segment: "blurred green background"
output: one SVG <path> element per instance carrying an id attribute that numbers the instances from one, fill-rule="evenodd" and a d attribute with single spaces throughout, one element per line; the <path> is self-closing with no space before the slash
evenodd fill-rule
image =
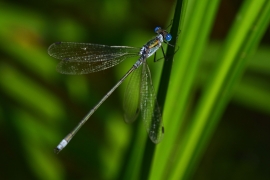
<path id="1" fill-rule="evenodd" d="M 62 41 L 87 42 L 110 45 L 122 45 L 140 47 L 154 36 L 154 27 L 159 26 L 166 27 L 171 22 L 174 11 L 175 1 L 171 0 L 153 1 L 154 0 L 142 1 L 107 0 L 89 1 L 35 1 L 25 0 L 19 1 L 0 1 L 0 87 L 1 99 L 0 109 L 1 171 L 0 175 L 1 179 L 120 179 L 134 143 L 134 139 L 136 131 L 144 142 L 148 138 L 140 120 L 131 125 L 124 124 L 122 110 L 122 103 L 126 82 L 117 89 L 113 94 L 94 114 L 63 151 L 57 155 L 53 153 L 53 149 L 64 137 L 125 73 L 137 59 L 129 59 L 116 67 L 89 75 L 72 76 L 59 74 L 56 70 L 57 60 L 50 57 L 47 53 L 47 49 L 53 42 Z M 229 104 L 201 160 L 194 171 L 192 179 L 270 179 L 270 79 L 270 29 L 268 28 L 258 48 L 247 65 L 242 78 L 235 88 Z M 208 43 L 204 50 L 202 60 L 196 80 L 196 89 L 193 93 L 194 102 L 200 96 L 202 88 L 211 70 L 242 1 L 222 0 L 219 5 Z M 155 87 L 157 91 L 162 66 L 162 62 L 153 63 L 150 57 L 149 62 Z M 143 147 L 135 145 L 137 151 L 142 151 Z M 190 29 L 182 29 L 181 32 Z M 166 142 L 166 133 L 164 139 Z"/>

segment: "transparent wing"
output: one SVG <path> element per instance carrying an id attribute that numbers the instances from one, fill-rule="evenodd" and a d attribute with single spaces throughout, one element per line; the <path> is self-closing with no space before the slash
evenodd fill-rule
<path id="1" fill-rule="evenodd" d="M 72 74 L 70 75 L 79 74 L 86 74 L 95 72 L 107 69 L 108 68 L 112 67 L 118 64 L 124 60 L 125 60 L 127 56 L 121 56 L 123 57 L 118 57 L 109 61 L 90 62 L 86 61 L 82 62 L 75 61 L 77 62 L 71 61 L 61 61 L 58 65 L 56 69 L 57 69 L 57 71 L 63 74 Z"/>
<path id="2" fill-rule="evenodd" d="M 111 46 L 95 44 L 87 43 L 64 42 L 63 42 L 59 42 L 52 44 L 48 49 L 48 51 L 49 55 L 57 59 L 66 61 L 81 62 L 87 61 L 90 62 L 105 61 L 116 58 L 126 56 L 138 56 L 139 54 L 140 48 L 137 48 L 125 46 Z"/>
<path id="3" fill-rule="evenodd" d="M 156 97 L 152 83 L 150 71 L 148 66 L 146 62 L 142 64 L 142 72 L 141 93 L 141 101 L 140 99 L 141 105 L 140 106 L 143 121 L 147 131 L 150 138 L 154 143 L 158 143 L 162 140 L 164 133 L 164 129 L 162 121 L 162 117 L 160 109 L 156 99 Z"/>
<path id="4" fill-rule="evenodd" d="M 57 59 L 62 60 L 58 65 L 57 69 L 60 73 L 67 74 L 86 74 L 103 70 L 114 66 L 118 64 L 127 58 L 130 57 L 138 56 L 140 49 L 132 47 L 124 46 L 111 46 L 86 43 L 62 42 L 58 42 L 51 45 L 48 49 L 49 55 Z"/>
<path id="5" fill-rule="evenodd" d="M 140 106 L 139 108 L 140 100 L 140 94 L 141 80 L 142 70 L 142 66 L 140 66 L 133 72 L 129 80 L 129 82 L 126 88 L 125 92 L 123 105 L 124 113 L 124 118 L 127 123 L 131 123 L 136 120 L 140 111 Z"/>

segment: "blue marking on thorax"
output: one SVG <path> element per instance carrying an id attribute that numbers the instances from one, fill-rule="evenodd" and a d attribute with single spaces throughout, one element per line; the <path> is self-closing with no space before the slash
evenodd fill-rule
<path id="1" fill-rule="evenodd" d="M 133 65 L 137 67 L 138 67 L 145 61 L 146 61 L 147 58 L 151 56 L 161 47 L 163 40 L 163 36 L 160 34 L 158 35 L 153 39 L 147 42 L 141 49 L 139 54 L 140 56 L 139 60 Z"/>

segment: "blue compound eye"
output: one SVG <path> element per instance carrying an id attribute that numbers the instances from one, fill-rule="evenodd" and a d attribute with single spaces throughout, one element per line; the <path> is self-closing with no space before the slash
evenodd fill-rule
<path id="1" fill-rule="evenodd" d="M 158 33 L 158 31 L 162 28 L 158 26 L 159 27 L 156 27 L 154 31 L 157 33 Z"/>
<path id="2" fill-rule="evenodd" d="M 166 41 L 170 41 L 172 38 L 172 36 L 168 33 L 167 35 L 166 33 L 165 39 Z"/>

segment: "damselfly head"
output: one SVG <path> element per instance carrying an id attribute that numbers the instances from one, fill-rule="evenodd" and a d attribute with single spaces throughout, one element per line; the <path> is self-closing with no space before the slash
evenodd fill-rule
<path id="1" fill-rule="evenodd" d="M 167 41 L 170 41 L 172 38 L 171 34 L 170 34 L 165 30 L 161 29 L 161 27 L 157 26 L 159 27 L 156 27 L 154 31 L 158 34 L 162 34 L 163 38 Z"/>

